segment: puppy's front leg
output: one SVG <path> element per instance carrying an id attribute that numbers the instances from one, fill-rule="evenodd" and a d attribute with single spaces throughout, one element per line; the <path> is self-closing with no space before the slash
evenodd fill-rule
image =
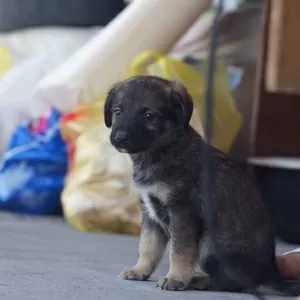
<path id="1" fill-rule="evenodd" d="M 125 269 L 121 274 L 120 278 L 128 280 L 136 280 L 143 281 L 148 279 L 155 270 L 163 255 L 168 241 L 168 238 L 160 226 L 154 221 L 149 218 L 147 212 L 143 212 L 143 220 L 141 233 L 139 247 L 139 258 L 137 263 L 134 267 Z"/>
<path id="2" fill-rule="evenodd" d="M 170 268 L 166 277 L 161 279 L 158 283 L 158 287 L 164 290 L 183 290 L 188 289 L 195 273 L 195 267 L 198 257 L 199 231 L 196 224 L 196 223 L 188 212 L 181 209 L 172 212 L 172 216 L 170 222 L 171 243 L 170 254 Z"/>

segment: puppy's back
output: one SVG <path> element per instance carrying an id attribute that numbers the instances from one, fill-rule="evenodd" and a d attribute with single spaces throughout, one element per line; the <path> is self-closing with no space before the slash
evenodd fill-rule
<path id="1" fill-rule="evenodd" d="M 215 224 L 219 237 L 225 247 L 232 247 L 244 248 L 250 252 L 259 247 L 269 253 L 273 245 L 274 239 L 274 233 L 266 205 L 254 180 L 244 169 L 241 164 L 233 160 L 226 154 L 211 146 L 212 156 L 213 178 L 213 201 Z M 195 191 L 192 195 L 196 198 L 197 208 L 201 208 L 203 204 L 203 176 L 206 175 L 202 173 L 203 157 L 203 150 L 204 142 L 197 132 L 190 127 L 187 131 L 187 139 L 178 142 L 178 149 L 182 149 L 182 169 L 181 173 L 182 178 L 188 177 L 191 185 Z M 258 255 L 265 255 L 261 253 Z"/>

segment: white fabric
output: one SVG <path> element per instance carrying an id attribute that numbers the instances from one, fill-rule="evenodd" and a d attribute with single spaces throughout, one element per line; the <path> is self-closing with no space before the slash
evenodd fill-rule
<path id="1" fill-rule="evenodd" d="M 283 254 L 284 255 L 285 255 L 293 253 L 300 253 L 300 248 L 296 248 L 296 249 L 290 251 Z"/>

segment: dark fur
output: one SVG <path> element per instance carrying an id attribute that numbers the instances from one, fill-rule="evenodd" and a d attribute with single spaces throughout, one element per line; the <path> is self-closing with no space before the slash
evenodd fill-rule
<path id="1" fill-rule="evenodd" d="M 120 276 L 125 279 L 144 280 L 149 278 L 161 259 L 168 241 L 170 241 L 170 270 L 166 277 L 159 281 L 159 285 L 162 289 L 175 290 L 182 290 L 192 286 L 204 289 L 214 289 L 222 291 L 243 291 L 244 286 L 234 280 L 220 264 L 212 245 L 209 234 L 205 231 L 202 210 L 202 161 L 204 141 L 197 132 L 188 125 L 192 114 L 193 100 L 182 85 L 159 78 L 148 76 L 138 76 L 117 84 L 109 92 L 105 106 L 105 122 L 108 127 L 112 127 L 111 142 L 120 151 L 129 153 L 132 159 L 134 168 L 134 180 L 141 195 L 141 203 L 143 215 L 143 221 L 139 252 L 139 262 L 132 268 L 126 269 Z M 231 266 L 249 279 L 252 288 L 262 285 L 266 285 L 292 295 L 297 295 L 299 291 L 296 286 L 287 287 L 279 274 L 275 261 L 275 241 L 273 231 L 265 205 L 255 184 L 239 165 L 221 152 L 212 147 L 214 182 L 213 196 L 214 204 L 214 218 L 218 242 L 225 257 Z M 203 274 L 199 268 L 198 263 L 208 277 Z M 156 211 L 156 216 L 151 215 L 151 211 Z"/>

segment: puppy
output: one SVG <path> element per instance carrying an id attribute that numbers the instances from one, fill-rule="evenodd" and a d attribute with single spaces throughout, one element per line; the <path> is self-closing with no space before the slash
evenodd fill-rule
<path id="1" fill-rule="evenodd" d="M 131 280 L 147 280 L 160 262 L 168 242 L 170 242 L 170 266 L 168 274 L 157 283 L 162 290 L 184 290 L 192 286 L 201 289 L 212 289 L 221 291 L 242 292 L 244 285 L 231 278 L 220 263 L 209 234 L 204 227 L 204 217 L 202 207 L 203 192 L 202 161 L 204 141 L 201 137 L 189 124 L 193 110 L 193 101 L 185 88 L 178 83 L 151 76 L 137 76 L 116 84 L 108 94 L 105 106 L 105 125 L 112 128 L 110 138 L 112 145 L 121 152 L 128 153 L 132 159 L 134 170 L 133 179 L 140 197 L 143 221 L 139 247 L 139 259 L 135 266 L 128 268 L 121 273 L 121 278 Z M 288 294 L 299 294 L 291 287 L 286 285 L 279 274 L 275 261 L 275 242 L 272 226 L 265 205 L 255 184 L 239 165 L 223 153 L 212 147 L 214 184 L 213 196 L 214 220 L 218 243 L 224 256 L 233 269 L 237 270 L 250 281 L 252 288 L 262 285 L 267 285 Z"/>

